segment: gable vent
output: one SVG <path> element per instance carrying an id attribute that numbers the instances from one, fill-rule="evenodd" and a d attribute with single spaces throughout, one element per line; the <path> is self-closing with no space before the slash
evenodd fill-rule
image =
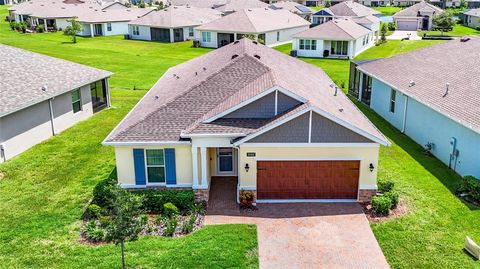
<path id="1" fill-rule="evenodd" d="M 254 57 L 258 59 L 262 59 L 261 58 L 259 55 L 255 54 Z"/>
<path id="2" fill-rule="evenodd" d="M 234 56 L 233 54 L 231 58 L 232 60 L 238 57 L 240 55 L 237 54 L 234 54 Z"/>

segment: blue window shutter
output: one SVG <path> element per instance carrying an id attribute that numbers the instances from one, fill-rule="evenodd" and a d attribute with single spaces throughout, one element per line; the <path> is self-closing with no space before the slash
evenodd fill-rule
<path id="1" fill-rule="evenodd" d="M 176 184 L 176 172 L 175 153 L 175 149 L 171 148 L 168 148 L 164 150 L 165 154 L 165 158 L 166 178 L 166 183 L 170 185 L 172 184 Z"/>
<path id="2" fill-rule="evenodd" d="M 145 149 L 133 149 L 134 164 L 135 178 L 135 184 L 138 185 L 146 185 L 145 165 L 144 150 Z"/>

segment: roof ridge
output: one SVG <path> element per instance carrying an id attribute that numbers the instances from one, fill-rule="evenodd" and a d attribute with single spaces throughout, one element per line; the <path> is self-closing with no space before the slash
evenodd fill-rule
<path id="1" fill-rule="evenodd" d="M 250 10 L 252 9 L 243 9 L 243 13 L 245 14 L 247 18 L 249 23 L 255 31 L 256 32 L 258 32 L 259 31 L 255 25 L 253 23 L 248 13 L 248 12 L 252 12 Z"/>

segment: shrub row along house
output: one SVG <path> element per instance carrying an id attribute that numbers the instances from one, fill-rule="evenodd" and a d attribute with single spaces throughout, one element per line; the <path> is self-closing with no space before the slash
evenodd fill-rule
<path id="1" fill-rule="evenodd" d="M 154 86 L 108 136 L 102 144 L 115 147 L 115 152 L 119 184 L 125 188 L 140 188 L 157 187 L 194 189 L 199 198 L 207 199 L 212 180 L 221 180 L 225 177 L 235 177 L 236 191 L 247 190 L 256 194 L 257 202 L 296 201 L 305 199 L 368 200 L 376 191 L 376 178 L 380 145 L 390 145 L 387 140 L 320 68 L 311 65 L 246 38 L 169 69 Z"/>
<path id="2" fill-rule="evenodd" d="M 416 31 L 417 29 L 426 30 L 430 30 L 433 26 L 433 16 L 445 12 L 440 8 L 423 1 L 410 7 L 402 10 L 398 12 L 393 15 L 393 19 L 396 25 L 398 30 L 405 30 Z"/>
<path id="3" fill-rule="evenodd" d="M 65 29 L 70 23 L 68 21 L 75 17 L 82 25 L 82 32 L 78 35 L 85 36 L 104 36 L 124 34 L 128 34 L 128 22 L 144 15 L 152 11 L 151 9 L 129 8 L 120 3 L 116 2 L 103 6 L 95 2 L 84 2 L 80 0 L 66 0 L 62 1 L 50 0 L 32 0 L 18 4 L 9 9 L 9 18 L 18 22 L 27 22 L 33 27 L 38 25 L 42 25 L 49 31 Z"/>
<path id="4" fill-rule="evenodd" d="M 32 146 L 57 134 L 79 121 L 86 119 L 94 113 L 110 105 L 108 79 L 112 74 L 109 72 L 66 61 L 3 45 L 0 45 L 0 60 L 2 64 L 2 80 L 0 80 L 0 122 L 0 162 L 3 162 L 19 154 Z"/>
<path id="5" fill-rule="evenodd" d="M 454 40 L 397 56 L 391 58 L 352 63 L 350 79 L 349 93 L 369 106 L 403 133 L 410 137 L 432 154 L 462 176 L 472 175 L 480 179 L 480 116 L 480 67 L 480 37 L 469 37 L 458 40 Z"/>

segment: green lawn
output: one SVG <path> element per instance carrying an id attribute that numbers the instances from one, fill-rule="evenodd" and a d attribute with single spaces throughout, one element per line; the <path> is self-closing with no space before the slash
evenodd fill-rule
<path id="1" fill-rule="evenodd" d="M 42 53 L 109 70 L 115 73 L 111 80 L 111 95 L 114 108 L 103 111 L 4 164 L 0 164 L 0 268 L 118 268 L 120 264 L 119 248 L 113 245 L 89 246 L 79 243 L 80 218 L 85 207 L 92 196 L 91 192 L 96 183 L 112 174 L 115 166 L 113 149 L 100 144 L 110 131 L 145 93 L 153 84 L 167 68 L 202 54 L 210 50 L 190 48 L 190 43 L 163 44 L 148 42 L 124 41 L 120 37 L 100 38 L 80 38 L 78 44 L 68 43 L 68 38 L 59 33 L 37 34 L 22 34 L 10 31 L 5 22 L 0 21 L 0 42 Z M 133 267 L 150 268 L 218 268 L 223 267 L 258 268 L 256 226 L 238 225 L 220 226 L 209 226 L 183 238 L 172 239 L 157 237 L 142 237 L 139 241 L 127 243 L 127 264 Z M 0 6 L 0 17 L 5 17 L 6 6 Z"/>
<path id="2" fill-rule="evenodd" d="M 114 175 L 114 156 L 112 148 L 100 146 L 100 142 L 146 91 L 122 89 L 148 89 L 168 67 L 202 54 L 209 50 L 190 48 L 189 43 L 167 44 L 122 40 L 118 38 L 80 38 L 78 44 L 62 43 L 69 40 L 60 34 L 25 35 L 9 31 L 5 22 L 0 22 L 0 42 L 106 69 L 116 73 L 111 80 L 113 108 L 101 112 L 0 166 L 0 268 L 111 268 L 119 266 L 119 248 L 112 245 L 88 246 L 78 243 L 80 219 L 83 209 L 90 199 L 93 186 L 103 178 Z M 357 104 L 364 112 L 392 142 L 392 147 L 382 147 L 380 153 L 379 178 L 389 178 L 395 181 L 403 198 L 407 201 L 409 213 L 403 217 L 371 226 L 392 268 L 474 268 L 480 265 L 463 252 L 462 248 L 464 236 L 468 235 L 480 242 L 480 211 L 461 202 L 453 193 L 459 178 L 438 160 L 424 155 L 421 148 L 362 104 Z M 256 234 L 256 227 L 243 225 L 226 225 L 222 226 L 210 226 L 183 238 L 171 239 L 155 237 L 143 237 L 138 241 L 127 244 L 127 263 L 137 268 L 220 268 L 224 267 L 249 268 L 258 266 Z M 439 41 L 390 41 L 385 44 L 371 49 L 359 55 L 357 59 L 365 59 L 391 56 L 430 45 Z M 348 60 L 303 59 L 322 68 L 338 83 L 348 82 Z M 276 48 L 289 53 L 289 45 Z M 5 7 L 0 7 L 0 18 L 5 16 Z"/>
<path id="3" fill-rule="evenodd" d="M 460 24 L 458 24 L 453 27 L 452 31 L 448 32 L 445 32 L 444 35 L 456 36 L 475 35 L 480 35 L 480 31 L 477 30 Z M 418 35 L 421 36 L 425 33 L 427 34 L 434 35 L 439 35 L 442 33 L 439 31 L 418 31 Z"/>
<path id="4" fill-rule="evenodd" d="M 387 15 L 392 15 L 403 9 L 402 7 L 388 6 L 386 7 L 373 7 L 373 9 L 378 11 L 382 13 L 382 15 L 389 16 Z"/>
<path id="5" fill-rule="evenodd" d="M 312 9 L 310 10 L 318 11 L 324 8 L 324 6 L 322 5 L 318 5 L 320 6 L 309 6 L 308 8 Z"/>

